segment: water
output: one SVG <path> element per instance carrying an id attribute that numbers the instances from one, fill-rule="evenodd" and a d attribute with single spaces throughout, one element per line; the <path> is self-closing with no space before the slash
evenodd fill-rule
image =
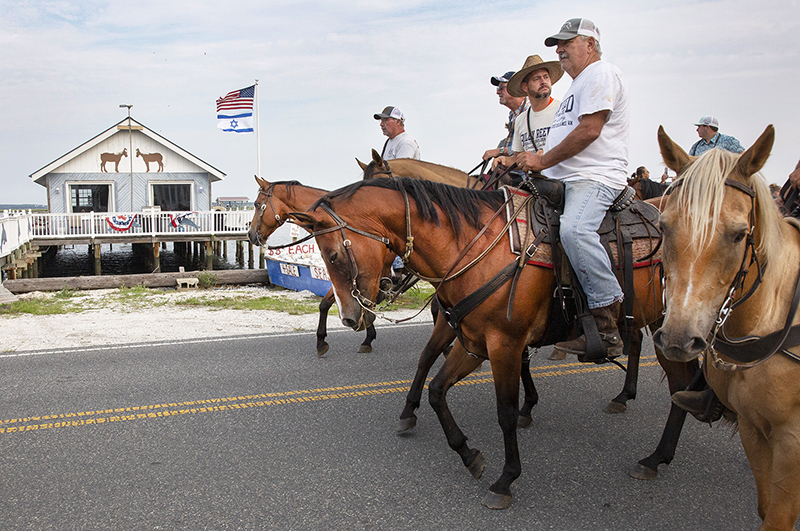
<path id="1" fill-rule="evenodd" d="M 38 276 L 45 278 L 75 276 L 94 276 L 94 257 L 93 252 L 88 245 L 63 246 L 52 259 L 44 259 Z M 133 253 L 131 244 L 101 245 L 101 271 L 103 275 L 115 275 L 153 273 L 147 266 L 142 256 Z M 205 268 L 205 259 L 198 256 L 186 257 L 178 255 L 173 249 L 173 244 L 169 242 L 166 249 L 160 250 L 160 271 L 165 273 L 170 272 L 178 272 L 181 265 L 187 271 L 197 271 Z M 248 254 L 246 245 L 243 265 L 236 262 L 236 250 L 234 241 L 226 241 L 222 243 L 227 247 L 227 260 L 221 256 L 213 255 L 212 270 L 224 270 L 248 268 Z M 254 268 L 258 267 L 258 249 L 254 247 Z"/>

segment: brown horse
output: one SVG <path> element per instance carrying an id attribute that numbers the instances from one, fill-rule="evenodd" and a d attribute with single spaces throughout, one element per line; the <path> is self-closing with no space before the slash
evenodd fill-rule
<path id="1" fill-rule="evenodd" d="M 287 220 L 289 213 L 298 210 L 305 210 L 329 191 L 301 186 L 296 182 L 284 182 L 270 183 L 256 176 L 256 181 L 260 187 L 258 195 L 254 203 L 255 211 L 248 233 L 248 238 L 251 243 L 259 246 L 265 244 L 269 236 Z M 319 306 L 320 316 L 316 333 L 317 341 L 316 349 L 318 356 L 324 355 L 330 347 L 326 341 L 328 312 L 334 301 L 334 294 L 332 288 L 322 299 Z M 376 337 L 375 327 L 371 326 L 366 329 L 366 336 L 358 351 L 362 353 L 372 352 L 372 343 Z"/>
<path id="2" fill-rule="evenodd" d="M 356 160 L 364 173 L 363 179 L 368 180 L 378 177 L 403 177 L 428 180 L 460 187 L 475 188 L 477 179 L 458 169 L 429 162 L 406 158 L 386 161 L 373 149 L 372 154 L 372 161 L 366 164 L 357 159 Z"/>
<path id="3" fill-rule="evenodd" d="M 355 183 L 323 197 L 317 210 L 290 214 L 297 223 L 315 234 L 340 304 L 340 318 L 344 324 L 356 330 L 362 330 L 374 321 L 374 314 L 364 309 L 372 306 L 378 292 L 382 265 L 388 253 L 407 254 L 406 264 L 423 279 L 428 279 L 438 286 L 438 296 L 443 306 L 449 308 L 472 293 L 515 259 L 510 250 L 507 234 L 501 234 L 504 222 L 495 217 L 472 247 L 467 246 L 503 203 L 502 192 L 482 192 L 425 181 L 405 179 L 378 179 Z M 453 349 L 430 385 L 430 402 L 436 412 L 449 443 L 475 478 L 481 477 L 485 464 L 482 452 L 468 447 L 466 437 L 456 424 L 445 401 L 447 390 L 478 367 L 486 358 L 490 361 L 495 385 L 498 419 L 504 436 L 505 462 L 501 476 L 490 488 L 483 501 L 486 506 L 499 509 L 509 507 L 511 500 L 511 484 L 521 472 L 516 435 L 520 370 L 524 347 L 540 340 L 547 331 L 554 278 L 553 269 L 528 265 L 519 278 L 510 320 L 506 318 L 511 283 L 505 283 L 463 318 L 460 324 L 460 339 L 465 349 Z M 652 283 L 653 266 L 636 269 L 634 276 L 636 299 L 634 306 L 634 328 L 639 329 L 660 319 L 660 285 Z M 694 371 L 689 364 L 669 363 L 659 358 L 668 375 L 671 391 L 685 387 Z M 483 258 L 454 278 L 441 282 L 443 277 L 479 257 Z M 668 453 L 657 456 L 655 465 L 672 459 Z M 499 235 L 499 244 L 489 248 L 489 242 Z M 453 263 L 463 250 L 467 252 L 458 263 Z M 411 235 L 414 249 L 408 248 Z M 685 412 L 680 418 L 679 434 Z"/>
<path id="4" fill-rule="evenodd" d="M 756 482 L 761 530 L 794 530 L 800 513 L 800 363 L 783 350 L 770 357 L 767 350 L 755 361 L 730 359 L 737 355 L 724 344 L 732 337 L 763 336 L 800 322 L 800 317 L 790 312 L 800 269 L 800 234 L 797 221 L 780 216 L 763 177 L 759 174 L 773 147 L 774 129 L 770 125 L 750 148 L 739 155 L 715 149 L 691 158 L 659 128 L 658 139 L 666 165 L 680 174 L 661 216 L 664 239 L 664 271 L 666 276 L 667 310 L 663 325 L 653 338 L 671 360 L 684 361 L 703 356 L 706 379 L 726 407 L 737 414 L 739 433 Z M 775 348 L 784 347 L 797 354 L 800 347 L 775 342 Z M 750 268 L 742 283 L 739 271 Z M 756 351 L 751 345 L 741 351 Z"/>

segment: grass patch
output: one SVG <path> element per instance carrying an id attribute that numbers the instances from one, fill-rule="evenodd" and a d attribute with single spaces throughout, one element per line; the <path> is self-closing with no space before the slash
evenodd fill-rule
<path id="1" fill-rule="evenodd" d="M 76 311 L 80 311 L 72 303 L 57 299 L 34 298 L 34 299 L 19 300 L 6 304 L 0 305 L 0 315 L 18 315 L 22 314 L 41 315 L 50 315 L 63 314 Z"/>
<path id="2" fill-rule="evenodd" d="M 271 297 L 245 298 L 240 298 L 228 297 L 213 299 L 200 296 L 188 298 L 181 301 L 176 301 L 175 305 L 208 307 L 216 309 L 243 310 L 268 310 L 287 313 L 291 315 L 303 315 L 318 312 L 319 306 L 319 302 L 312 300 L 297 300 Z"/>

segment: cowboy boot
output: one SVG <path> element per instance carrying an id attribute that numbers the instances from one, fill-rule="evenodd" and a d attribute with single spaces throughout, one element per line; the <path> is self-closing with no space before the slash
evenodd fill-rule
<path id="1" fill-rule="evenodd" d="M 555 343 L 555 350 L 577 355 L 580 362 L 594 362 L 618 357 L 623 354 L 623 343 L 617 325 L 620 306 L 618 301 L 608 306 L 589 310 L 595 320 L 605 352 L 604 356 L 596 358 L 586 356 L 586 339 L 584 335 L 570 341 Z"/>
<path id="2" fill-rule="evenodd" d="M 673 403 L 682 409 L 690 413 L 699 421 L 711 423 L 718 420 L 722 417 L 725 408 L 716 395 L 712 388 L 706 387 L 705 389 L 697 391 L 689 390 L 679 391 L 673 394 L 671 398 Z"/>

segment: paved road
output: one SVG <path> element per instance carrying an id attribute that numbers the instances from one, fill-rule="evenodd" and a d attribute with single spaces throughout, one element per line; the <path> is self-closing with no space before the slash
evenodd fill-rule
<path id="1" fill-rule="evenodd" d="M 729 427 L 688 422 L 676 459 L 653 483 L 630 479 L 628 470 L 655 447 L 668 409 L 666 385 L 657 366 L 643 367 L 639 397 L 623 415 L 607 416 L 601 410 L 621 386 L 623 374 L 617 369 L 598 370 L 564 362 L 548 362 L 540 352 L 533 370 L 541 396 L 532 427 L 520 434 L 524 474 L 514 483 L 512 508 L 498 512 L 483 508 L 479 501 L 502 467 L 502 445 L 487 362 L 470 381 L 450 392 L 450 406 L 472 444 L 483 451 L 488 462 L 484 477 L 475 482 L 447 445 L 432 409 L 424 402 L 418 426 L 409 435 L 397 436 L 393 430 L 419 353 L 430 332 L 430 325 L 380 327 L 375 353 L 356 354 L 363 334 L 332 332 L 330 353 L 318 360 L 311 332 L 185 343 L 117 346 L 105 349 L 0 355 L 0 489 L 0 529 L 206 529 L 379 530 L 388 529 L 665 530 L 756 530 L 755 486 L 737 435 Z"/>

